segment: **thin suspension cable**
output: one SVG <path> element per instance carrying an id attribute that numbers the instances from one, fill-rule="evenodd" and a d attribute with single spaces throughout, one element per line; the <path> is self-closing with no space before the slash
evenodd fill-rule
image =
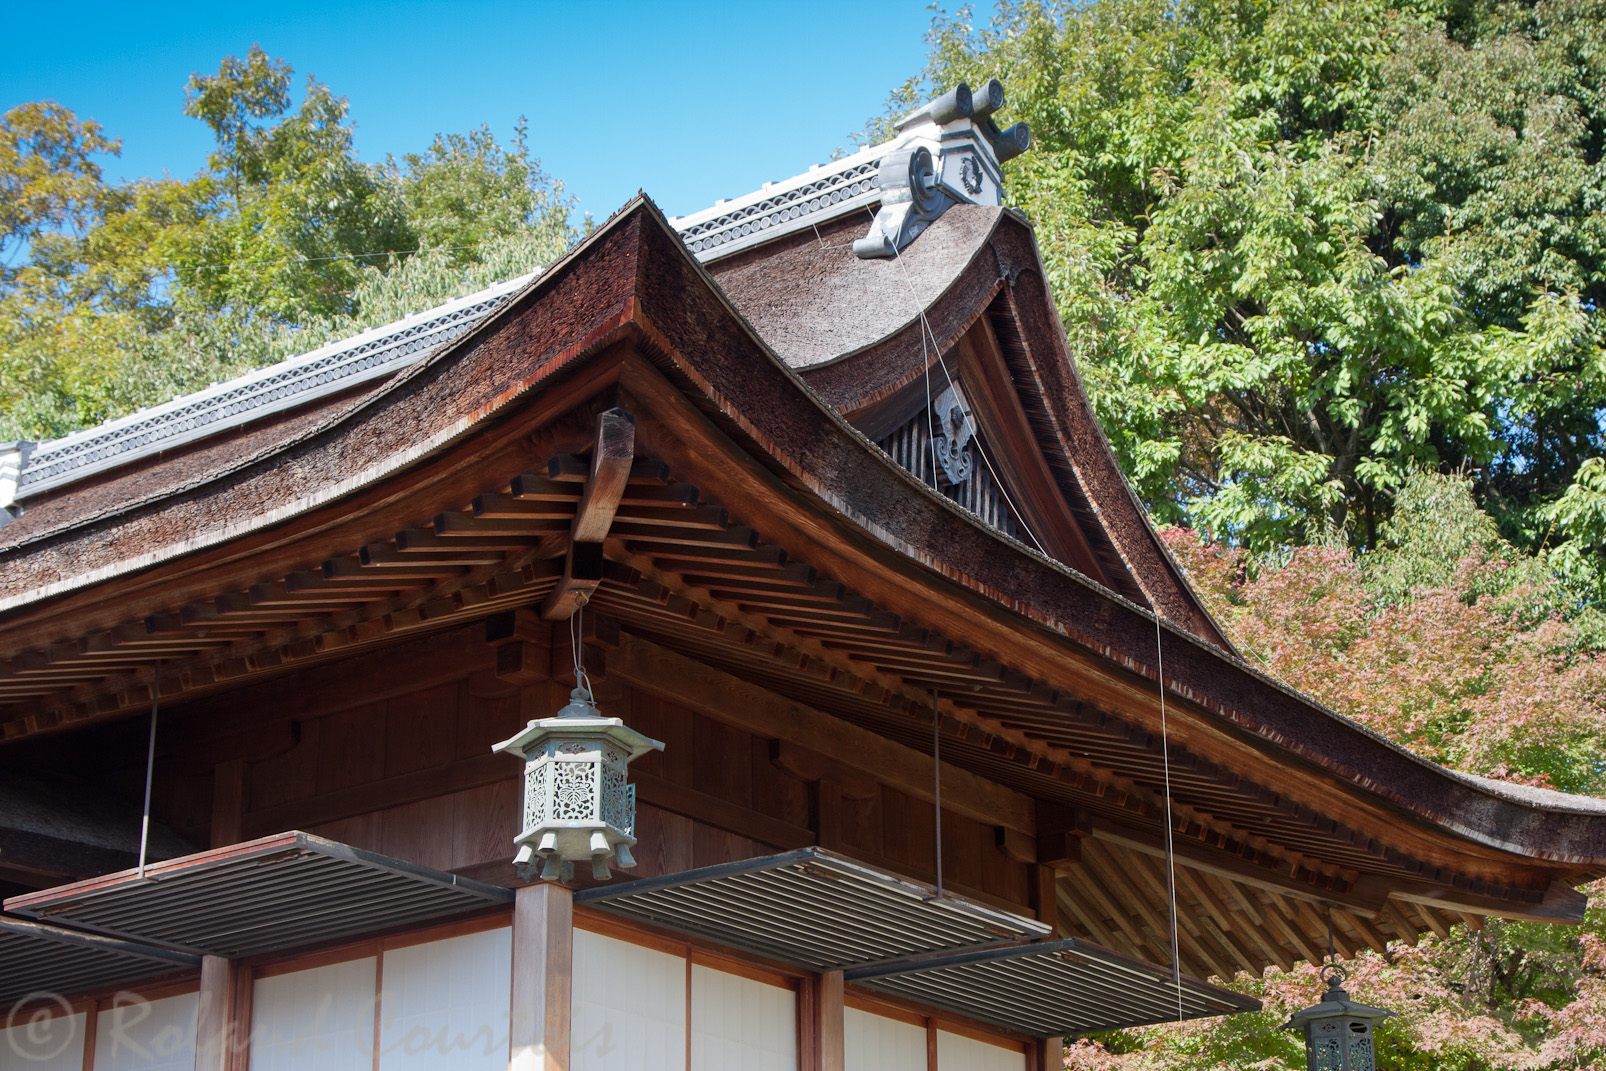
<path id="1" fill-rule="evenodd" d="M 1184 1018 L 1181 973 L 1174 845 L 1174 823 L 1172 815 L 1172 795 L 1163 656 L 1162 634 L 1160 616 L 1156 610 L 1155 615 L 1158 688 L 1160 703 L 1162 754 L 1164 783 L 1164 805 L 1163 816 L 1168 887 L 1168 900 L 1173 980 L 1176 991 L 1178 1023 Z"/>
<path id="2" fill-rule="evenodd" d="M 588 600 L 581 592 L 577 597 L 576 609 L 569 619 L 569 626 L 576 688 L 583 689 L 588 696 L 592 696 L 591 683 L 583 665 L 582 651 L 583 635 L 582 618 L 584 607 Z"/>
<path id="3" fill-rule="evenodd" d="M 940 710 L 938 692 L 933 688 L 932 695 L 933 723 L 933 754 L 935 818 L 934 825 L 937 896 L 940 900 L 943 896 L 943 877 L 941 815 L 942 808 L 940 764 Z"/>
<path id="4" fill-rule="evenodd" d="M 147 757 L 138 862 L 137 878 L 143 879 L 146 868 L 153 786 L 154 752 L 156 741 L 158 712 L 159 708 L 159 661 L 154 670 L 152 684 L 152 702 L 150 720 Z"/>
<path id="5" fill-rule="evenodd" d="M 921 302 L 895 243 L 882 229 L 882 233 L 887 239 L 913 300 L 921 327 L 922 352 L 927 380 L 927 402 L 928 424 L 931 418 L 931 405 L 929 379 L 932 351 L 936 354 L 935 362 L 941 370 L 950 388 L 957 389 L 957 385 L 946 367 L 939 343 L 930 325 Z M 1013 501 L 987 454 L 978 443 L 976 451 L 993 478 L 994 485 L 1004 499 L 1019 526 L 1044 557 L 1051 557 L 1032 531 L 1024 516 Z M 936 481 L 935 445 L 934 440 L 932 444 L 933 466 L 933 485 Z M 877 222 L 874 213 L 866 206 L 873 223 Z M 928 335 L 931 349 L 927 348 Z"/>

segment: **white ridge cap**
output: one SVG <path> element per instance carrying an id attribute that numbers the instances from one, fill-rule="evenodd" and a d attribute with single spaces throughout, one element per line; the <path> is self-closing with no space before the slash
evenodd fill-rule
<path id="1" fill-rule="evenodd" d="M 14 496 L 19 501 L 150 455 L 174 448 L 393 373 L 466 333 L 544 269 L 536 271 L 356 335 L 106 423 L 38 444 L 28 453 Z"/>
<path id="2" fill-rule="evenodd" d="M 865 149 L 827 165 L 817 165 L 793 178 L 764 184 L 762 188 L 739 198 L 723 199 L 710 208 L 672 220 L 672 224 L 690 249 L 702 262 L 727 255 L 796 230 L 876 203 L 879 199 L 879 162 L 893 144 L 889 142 Z"/>

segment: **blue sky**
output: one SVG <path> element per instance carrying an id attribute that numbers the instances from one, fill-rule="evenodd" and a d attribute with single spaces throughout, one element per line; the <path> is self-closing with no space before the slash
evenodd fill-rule
<path id="1" fill-rule="evenodd" d="M 433 134 L 487 124 L 504 140 L 522 113 L 530 121 L 532 149 L 588 210 L 601 219 L 643 188 L 671 215 L 686 214 L 825 160 L 882 107 L 888 91 L 921 68 L 931 13 L 924 0 L 818 0 L 807 4 L 673 3 L 333 3 L 217 4 L 7 4 L 8 49 L 0 70 L 0 108 L 47 97 L 101 123 L 124 142 L 123 157 L 107 161 L 108 178 L 194 173 L 210 148 L 207 129 L 182 115 L 183 85 L 192 71 L 214 71 L 224 54 L 243 54 L 254 42 L 350 99 L 359 150 L 369 160 L 424 148 Z"/>

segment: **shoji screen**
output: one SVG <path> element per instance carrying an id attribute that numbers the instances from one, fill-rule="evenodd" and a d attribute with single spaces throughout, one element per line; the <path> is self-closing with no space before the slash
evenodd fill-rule
<path id="1" fill-rule="evenodd" d="M 571 1071 L 798 1071 L 797 992 L 780 976 L 771 981 L 723 970 L 703 962 L 692 963 L 685 948 L 652 948 L 578 928 L 574 935 Z"/>
<path id="2" fill-rule="evenodd" d="M 574 932 L 570 1071 L 684 1071 L 686 1064 L 687 961 L 680 957 L 578 929 Z"/>
<path id="3" fill-rule="evenodd" d="M 795 990 L 697 965 L 692 970 L 691 1023 L 691 1068 L 701 1071 L 797 1071 L 797 1011 Z"/>
<path id="4" fill-rule="evenodd" d="M 250 1071 L 486 1071 L 505 1071 L 508 1063 L 511 974 L 511 930 L 505 926 L 427 942 L 387 947 L 375 956 L 257 978 L 253 991 Z"/>
<path id="5" fill-rule="evenodd" d="M 257 979 L 253 988 L 250 1071 L 372 1071 L 377 960 L 371 957 Z"/>
<path id="6" fill-rule="evenodd" d="M 141 1000 L 101 1009 L 97 1015 L 93 1071 L 193 1071 L 195 1059 L 195 1037 L 198 996 L 192 993 L 149 1001 Z"/>
<path id="7" fill-rule="evenodd" d="M 878 1015 L 850 1007 L 845 1010 L 844 1030 L 846 1071 L 927 1071 L 926 1027 Z"/>
<path id="8" fill-rule="evenodd" d="M 500 928 L 385 951 L 381 961 L 380 984 L 382 990 L 379 1071 L 421 1071 L 450 1068 L 454 1071 L 506 1071 L 509 1055 L 509 1022 L 511 975 L 511 929 Z"/>
<path id="9" fill-rule="evenodd" d="M 0 1030 L 0 1071 L 82 1071 L 83 1065 L 86 1014 L 79 1013 L 28 1022 L 27 1016 L 19 1015 L 14 1019 L 17 1025 Z"/>
<path id="10" fill-rule="evenodd" d="M 938 1071 L 1021 1071 L 1024 1066 L 1024 1052 L 1020 1049 L 987 1043 L 938 1029 L 937 1037 Z"/>

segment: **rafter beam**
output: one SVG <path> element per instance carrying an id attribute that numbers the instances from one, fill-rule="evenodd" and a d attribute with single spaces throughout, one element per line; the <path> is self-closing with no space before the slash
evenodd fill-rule
<path id="1" fill-rule="evenodd" d="M 635 422 L 630 412 L 615 407 L 598 414 L 595 443 L 585 487 L 574 513 L 570 531 L 571 541 L 562 578 L 542 607 L 543 618 L 566 621 L 590 596 L 602 579 L 602 549 L 632 476 L 635 459 Z M 505 503 L 510 507 L 523 499 L 511 498 Z"/>

